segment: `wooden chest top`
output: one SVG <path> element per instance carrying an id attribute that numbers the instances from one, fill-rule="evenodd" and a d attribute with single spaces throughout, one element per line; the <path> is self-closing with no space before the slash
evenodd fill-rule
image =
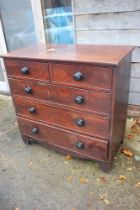
<path id="1" fill-rule="evenodd" d="M 35 45 L 10 52 L 4 56 L 1 56 L 6 58 L 7 57 L 24 59 L 37 60 L 46 60 L 73 62 L 82 62 L 98 64 L 103 65 L 114 65 L 114 66 L 118 65 L 123 58 L 128 55 L 129 52 L 133 50 L 133 47 L 129 46 L 125 46 L 105 45 L 53 45 L 37 44 L 39 45 Z"/>

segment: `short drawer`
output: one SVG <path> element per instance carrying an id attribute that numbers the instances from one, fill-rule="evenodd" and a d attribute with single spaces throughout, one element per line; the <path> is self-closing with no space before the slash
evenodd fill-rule
<path id="1" fill-rule="evenodd" d="M 111 112 L 111 95 L 112 94 L 98 91 L 93 91 L 75 88 L 64 87 L 60 86 L 51 86 L 50 89 L 50 99 L 52 102 L 68 106 L 72 108 L 76 108 L 78 110 L 82 110 L 89 111 L 101 114 L 105 113 L 106 114 L 110 114 Z"/>
<path id="2" fill-rule="evenodd" d="M 96 89 L 109 91 L 111 90 L 112 78 L 112 69 L 110 68 L 94 67 L 90 65 L 86 65 L 66 64 L 62 64 L 54 63 L 56 64 L 52 64 L 51 73 L 51 77 L 52 83 L 58 84 L 62 84 L 64 85 L 80 87 L 90 89 Z"/>
<path id="3" fill-rule="evenodd" d="M 6 67 L 6 72 L 7 70 L 8 77 L 19 78 L 25 79 L 25 78 L 43 81 L 48 82 L 49 80 L 48 64 L 47 63 L 37 62 L 33 62 L 20 60 L 10 59 L 4 59 L 4 60 Z"/>
<path id="4" fill-rule="evenodd" d="M 14 100 L 16 108 L 17 114 L 20 115 L 25 116 L 31 119 L 35 120 L 44 121 L 44 122 L 58 126 L 81 133 L 93 136 L 103 137 L 108 139 L 109 137 L 109 118 L 107 117 L 103 117 L 91 114 L 88 114 L 83 112 L 73 111 L 66 109 L 62 109 L 61 107 L 57 106 L 53 106 L 42 103 L 35 101 L 28 100 L 24 100 L 24 98 L 16 97 L 14 97 Z"/>
<path id="5" fill-rule="evenodd" d="M 11 93 L 15 95 L 24 96 L 30 98 L 38 99 L 40 100 L 49 101 L 49 86 L 47 84 L 40 82 L 34 82 L 29 80 L 23 81 L 25 80 L 13 79 L 9 79 L 9 83 L 11 91 Z"/>
<path id="6" fill-rule="evenodd" d="M 87 157 L 94 159 L 94 158 L 100 160 L 107 160 L 108 142 L 94 138 L 89 137 L 77 134 L 73 132 L 69 132 L 65 130 L 42 124 L 43 123 L 38 123 L 34 121 L 24 119 L 20 117 L 18 117 L 18 121 L 20 126 L 20 129 L 21 133 L 34 138 L 37 139 L 42 142 L 59 147 L 60 148 L 76 153 L 86 158 Z"/>

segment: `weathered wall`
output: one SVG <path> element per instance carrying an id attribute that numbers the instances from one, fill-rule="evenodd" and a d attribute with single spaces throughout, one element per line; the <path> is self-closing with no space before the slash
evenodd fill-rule
<path id="1" fill-rule="evenodd" d="M 132 60 L 131 81 L 130 85 L 129 104 L 140 105 L 140 0 L 85 0 L 87 1 L 79 0 L 73 0 L 74 15 L 76 32 L 76 42 L 86 44 L 92 43 L 93 44 L 110 44 L 133 45 L 138 47 L 133 51 Z"/>

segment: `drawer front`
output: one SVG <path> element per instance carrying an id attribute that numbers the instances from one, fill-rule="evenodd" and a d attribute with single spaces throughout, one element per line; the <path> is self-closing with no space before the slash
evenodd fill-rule
<path id="1" fill-rule="evenodd" d="M 75 86 L 90 89 L 95 89 L 111 91 L 112 75 L 112 69 L 108 68 L 95 67 L 91 66 L 80 65 L 70 64 L 52 64 L 51 75 L 51 79 L 53 83 L 60 84 Z"/>
<path id="2" fill-rule="evenodd" d="M 59 104 L 64 105 L 81 110 L 82 110 L 100 113 L 110 114 L 111 110 L 111 96 L 109 93 L 105 93 L 101 92 L 84 90 L 72 88 L 68 88 L 60 86 L 52 85 L 48 85 L 44 83 L 37 82 L 33 82 L 28 80 L 24 81 L 24 80 L 13 79 L 9 79 L 9 83 L 11 88 L 11 93 L 15 95 L 24 96 L 30 98 L 32 98 Z"/>
<path id="3" fill-rule="evenodd" d="M 17 114 L 26 116 L 31 119 L 43 121 L 54 125 L 64 127 L 64 128 L 92 136 L 96 136 L 105 138 L 109 138 L 109 119 L 110 118 L 97 116 L 92 114 L 88 114 L 83 112 L 73 111 L 52 106 L 37 102 L 37 101 L 24 100 L 23 98 L 18 97 L 14 97 L 14 99 L 16 107 Z"/>
<path id="4" fill-rule="evenodd" d="M 11 93 L 15 95 L 25 96 L 25 97 L 38 99 L 40 100 L 49 101 L 49 86 L 48 86 L 44 83 L 37 82 L 33 82 L 28 80 L 24 81 L 24 80 L 13 79 L 9 79 L 9 84 L 11 89 Z"/>
<path id="5" fill-rule="evenodd" d="M 88 137 L 71 132 L 66 131 L 61 129 L 54 128 L 54 127 L 35 122 L 35 121 L 28 120 L 18 117 L 18 121 L 20 126 L 20 129 L 21 133 L 28 135 L 41 141 L 48 144 L 54 145 L 61 148 L 74 152 L 83 156 L 84 157 L 89 157 L 94 158 L 100 160 L 107 160 L 108 141 L 104 141 L 94 138 Z"/>
<path id="6" fill-rule="evenodd" d="M 49 81 L 49 80 L 48 63 L 34 62 L 26 61 L 10 59 L 4 59 L 5 64 L 6 66 L 6 70 L 8 74 L 9 77 L 19 78 L 26 79 L 31 79 L 43 81 Z"/>
<path id="7" fill-rule="evenodd" d="M 85 90 L 73 88 L 69 88 L 57 86 L 51 86 L 50 89 L 50 100 L 55 103 L 66 105 L 70 107 L 77 108 L 75 109 L 82 110 L 86 110 L 94 112 L 101 113 L 110 114 L 111 112 L 111 94 L 107 93 L 100 92 L 94 91 Z"/>

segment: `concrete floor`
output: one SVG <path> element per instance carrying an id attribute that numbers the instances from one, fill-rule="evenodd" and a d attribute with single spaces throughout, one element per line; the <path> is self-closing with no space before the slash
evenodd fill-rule
<path id="1" fill-rule="evenodd" d="M 61 155 L 42 146 L 35 144 L 29 146 L 24 144 L 21 139 L 16 120 L 11 98 L 6 96 L 1 95 L 0 98 L 0 210 L 79 210 L 139 210 L 140 200 L 140 161 L 135 161 L 133 157 L 129 158 L 123 154 L 119 153 L 118 154 L 114 162 L 111 172 L 108 174 L 103 173 L 95 162 L 77 159 L 67 160 L 65 156 Z"/>

